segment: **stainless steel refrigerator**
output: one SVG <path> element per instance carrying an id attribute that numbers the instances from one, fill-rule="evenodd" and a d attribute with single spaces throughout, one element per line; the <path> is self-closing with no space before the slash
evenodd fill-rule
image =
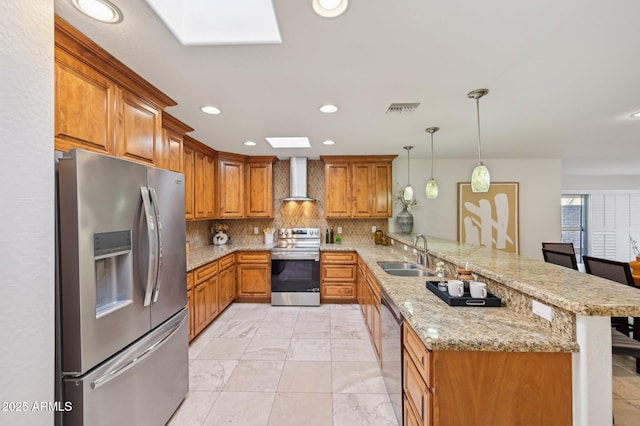
<path id="1" fill-rule="evenodd" d="M 75 149 L 58 160 L 57 173 L 59 304 L 58 308 L 59 350 L 62 400 L 71 403 L 72 410 L 63 413 L 63 425 L 164 425 L 188 392 L 188 324 L 186 308 L 186 277 L 184 183 L 184 175 L 92 152 Z"/>

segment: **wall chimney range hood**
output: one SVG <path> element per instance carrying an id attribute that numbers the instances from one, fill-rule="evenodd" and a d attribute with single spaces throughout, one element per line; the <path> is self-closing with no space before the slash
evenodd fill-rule
<path id="1" fill-rule="evenodd" d="M 289 196 L 279 200 L 283 201 L 316 201 L 316 200 L 307 196 L 307 157 L 290 157 L 290 187 Z"/>

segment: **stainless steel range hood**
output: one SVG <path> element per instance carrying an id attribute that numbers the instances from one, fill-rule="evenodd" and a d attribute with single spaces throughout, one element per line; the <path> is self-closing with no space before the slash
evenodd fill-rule
<path id="1" fill-rule="evenodd" d="M 289 196 L 281 199 L 281 201 L 316 201 L 316 200 L 307 196 L 307 157 L 290 157 L 290 187 Z"/>

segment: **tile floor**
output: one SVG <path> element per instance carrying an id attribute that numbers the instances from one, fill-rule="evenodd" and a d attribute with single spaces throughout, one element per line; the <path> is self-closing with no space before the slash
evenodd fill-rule
<path id="1" fill-rule="evenodd" d="M 365 425 L 398 425 L 379 369 L 374 351 L 358 305 L 323 305 L 319 307 L 272 307 L 267 304 L 237 304 L 232 305 L 190 345 L 190 392 L 168 424 L 172 426 L 195 425 L 266 425 L 289 426 L 342 425 L 346 426 Z"/>
<path id="2" fill-rule="evenodd" d="M 274 425 L 278 426 L 299 425 L 311 426 L 318 425 L 397 425 L 396 421 L 361 313 L 357 305 L 323 305 L 319 307 L 272 307 L 267 304 L 236 304 L 232 305 L 190 345 L 190 393 L 169 422 L 170 426 L 199 425 Z M 616 426 L 635 426 L 640 424 L 640 375 L 635 373 L 635 360 L 629 357 L 613 356 L 613 403 Z"/>
<path id="3" fill-rule="evenodd" d="M 615 426 L 635 426 L 640 425 L 640 375 L 635 373 L 635 358 L 613 355 L 613 406 L 615 422 Z"/>

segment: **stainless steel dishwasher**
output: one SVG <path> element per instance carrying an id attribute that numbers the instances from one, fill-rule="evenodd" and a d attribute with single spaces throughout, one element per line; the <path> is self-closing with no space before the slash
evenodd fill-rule
<path id="1" fill-rule="evenodd" d="M 399 424 L 403 425 L 402 394 L 402 380 L 403 376 L 402 367 L 402 326 L 404 319 L 402 315 L 391 299 L 383 290 L 381 305 L 382 358 L 382 371 L 385 384 L 388 393 L 397 419 Z"/>

